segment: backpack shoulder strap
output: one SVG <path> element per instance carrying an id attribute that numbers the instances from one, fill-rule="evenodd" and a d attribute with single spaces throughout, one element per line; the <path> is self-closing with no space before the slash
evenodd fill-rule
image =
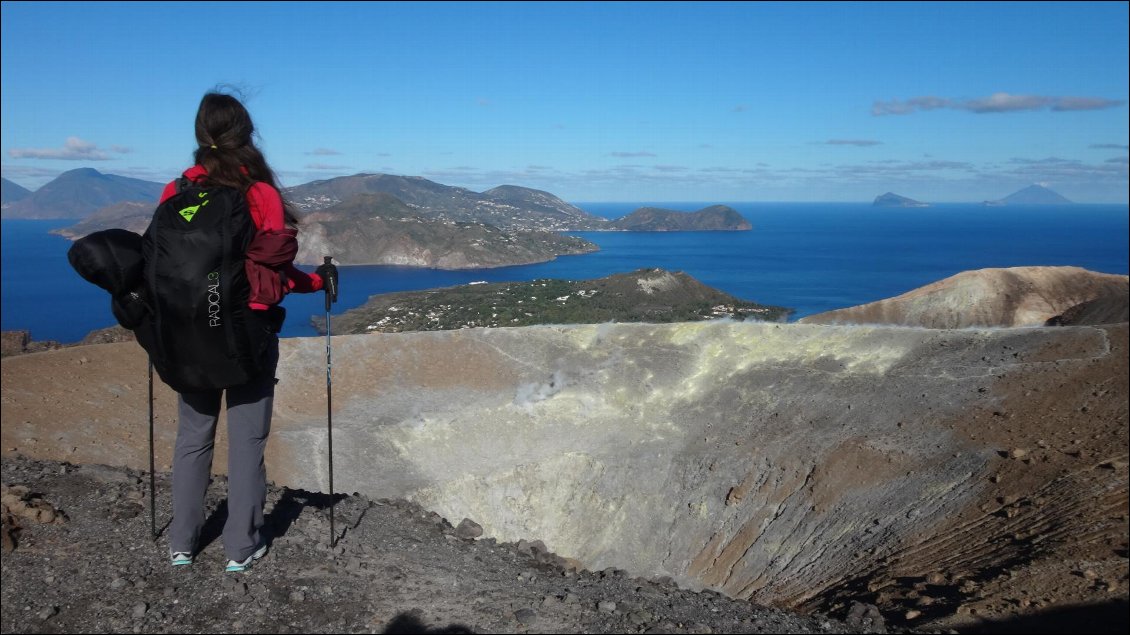
<path id="1" fill-rule="evenodd" d="M 175 193 L 179 194 L 187 189 L 192 186 L 192 181 L 187 177 L 183 175 L 175 181 Z"/>

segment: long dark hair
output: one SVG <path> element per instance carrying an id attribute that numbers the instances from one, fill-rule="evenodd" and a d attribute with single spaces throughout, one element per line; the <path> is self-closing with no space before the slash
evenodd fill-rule
<path id="1" fill-rule="evenodd" d="M 198 146 L 194 154 L 194 162 L 206 170 L 209 183 L 237 188 L 245 193 L 256 182 L 266 182 L 282 194 L 276 177 L 263 155 L 254 142 L 255 130 L 249 112 L 237 98 L 227 94 L 209 91 L 202 99 L 195 119 L 195 134 Z M 283 203 L 285 221 L 290 224 L 298 224 L 298 218 L 290 204 L 284 198 Z"/>

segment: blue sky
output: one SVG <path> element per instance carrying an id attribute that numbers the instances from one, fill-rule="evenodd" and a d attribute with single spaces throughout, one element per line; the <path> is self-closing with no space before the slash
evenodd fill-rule
<path id="1" fill-rule="evenodd" d="M 887 191 L 931 202 L 982 201 L 1040 182 L 1077 202 L 1128 202 L 1128 3 L 338 3 L 2 3 L 1 30 L 2 175 L 32 190 L 69 168 L 93 167 L 102 172 L 166 182 L 187 166 L 194 148 L 192 120 L 202 93 L 222 83 L 239 87 L 259 129 L 261 147 L 286 186 L 362 172 L 414 175 L 479 191 L 507 183 L 547 190 L 571 201 L 867 201 Z"/>

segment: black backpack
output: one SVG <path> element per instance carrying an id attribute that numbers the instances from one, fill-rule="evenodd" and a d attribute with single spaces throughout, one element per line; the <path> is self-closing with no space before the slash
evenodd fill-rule
<path id="1" fill-rule="evenodd" d="M 143 273 L 141 296 L 147 310 L 145 319 L 134 330 L 140 344 L 146 349 L 161 379 L 179 393 L 232 387 L 249 382 L 262 372 L 274 328 L 248 307 L 249 285 L 245 269 L 245 253 L 256 231 L 244 194 L 231 187 L 198 185 L 183 177 L 177 181 L 176 193 L 158 206 L 142 239 Z"/>

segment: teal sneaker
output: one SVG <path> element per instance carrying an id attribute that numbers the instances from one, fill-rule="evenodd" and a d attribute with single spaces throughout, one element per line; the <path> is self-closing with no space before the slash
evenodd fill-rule
<path id="1" fill-rule="evenodd" d="M 268 549 L 267 545 L 263 544 L 256 551 L 243 561 L 229 560 L 224 571 L 228 572 L 241 572 L 246 570 L 254 561 L 263 557 L 266 553 Z"/>
<path id="2" fill-rule="evenodd" d="M 171 564 L 174 566 L 180 566 L 191 565 L 193 562 L 193 555 L 189 552 L 173 552 L 171 555 Z"/>

